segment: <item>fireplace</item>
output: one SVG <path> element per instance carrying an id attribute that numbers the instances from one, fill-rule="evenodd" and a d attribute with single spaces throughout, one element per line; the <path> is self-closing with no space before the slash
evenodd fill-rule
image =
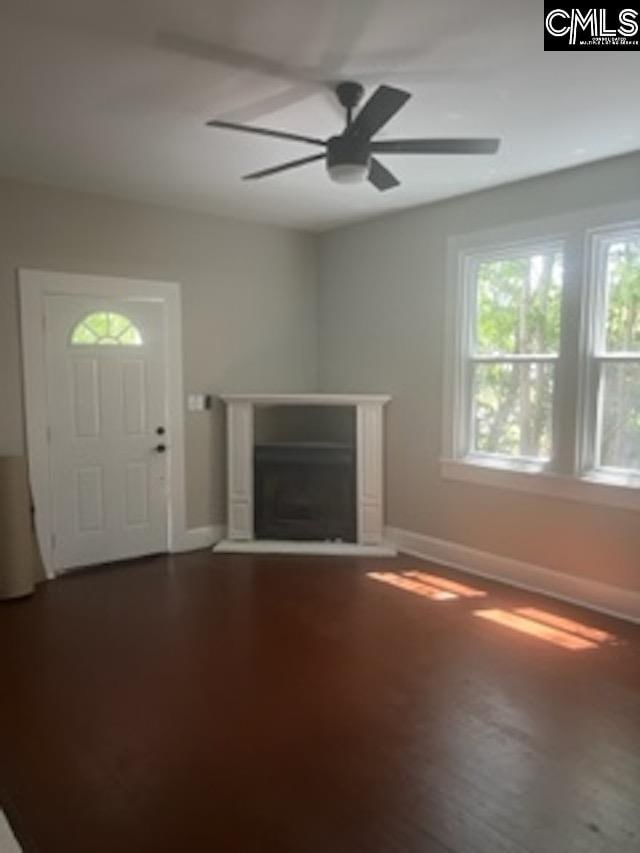
<path id="1" fill-rule="evenodd" d="M 293 442 L 285 443 L 257 444 L 254 449 L 255 538 L 268 540 L 356 542 L 356 483 L 355 454 L 353 445 L 324 442 Z"/>
<path id="2" fill-rule="evenodd" d="M 383 541 L 384 497 L 383 411 L 390 398 L 382 394 L 280 393 L 238 393 L 222 395 L 226 404 L 227 448 L 227 537 L 216 544 L 215 551 L 221 553 L 252 553 L 367 556 L 393 556 L 397 551 Z"/>

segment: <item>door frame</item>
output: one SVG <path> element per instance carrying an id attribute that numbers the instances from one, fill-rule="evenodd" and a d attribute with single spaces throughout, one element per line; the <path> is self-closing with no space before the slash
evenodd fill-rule
<path id="1" fill-rule="evenodd" d="M 168 413 L 168 431 L 171 438 L 171 451 L 168 455 L 167 488 L 167 546 L 170 553 L 187 549 L 184 440 L 182 320 L 180 284 L 173 282 L 27 269 L 18 269 L 20 301 L 25 416 L 29 475 L 33 502 L 36 533 L 47 578 L 52 580 L 58 573 L 55 567 L 53 517 L 53 495 L 50 466 L 50 452 L 47 395 L 45 298 L 50 295 L 84 296 L 161 302 L 164 306 L 166 350 L 165 382 Z"/>

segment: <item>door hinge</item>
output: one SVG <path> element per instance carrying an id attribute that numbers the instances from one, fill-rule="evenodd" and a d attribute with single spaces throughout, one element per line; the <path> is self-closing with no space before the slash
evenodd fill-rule
<path id="1" fill-rule="evenodd" d="M 53 534 L 52 532 L 50 542 L 51 540 L 51 550 L 55 552 L 56 544 L 56 536 L 54 532 Z"/>
<path id="2" fill-rule="evenodd" d="M 47 443 L 51 444 L 52 438 L 52 434 L 51 427 L 47 425 L 46 432 Z"/>

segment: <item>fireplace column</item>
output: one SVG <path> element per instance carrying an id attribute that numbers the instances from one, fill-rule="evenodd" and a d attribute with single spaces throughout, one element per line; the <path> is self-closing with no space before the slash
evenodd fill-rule
<path id="1" fill-rule="evenodd" d="M 227 470 L 228 506 L 228 538 L 232 540 L 252 540 L 254 532 L 253 456 L 254 444 L 253 403 L 249 401 L 227 401 Z"/>

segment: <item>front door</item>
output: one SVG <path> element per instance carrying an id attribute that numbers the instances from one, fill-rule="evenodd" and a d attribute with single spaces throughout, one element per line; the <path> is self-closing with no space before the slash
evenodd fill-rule
<path id="1" fill-rule="evenodd" d="M 57 570 L 167 551 L 167 455 L 170 440 L 167 434 L 166 347 L 164 305 L 161 301 L 111 300 L 81 296 L 49 294 L 45 300 L 46 366 L 48 423 L 54 563 Z"/>

